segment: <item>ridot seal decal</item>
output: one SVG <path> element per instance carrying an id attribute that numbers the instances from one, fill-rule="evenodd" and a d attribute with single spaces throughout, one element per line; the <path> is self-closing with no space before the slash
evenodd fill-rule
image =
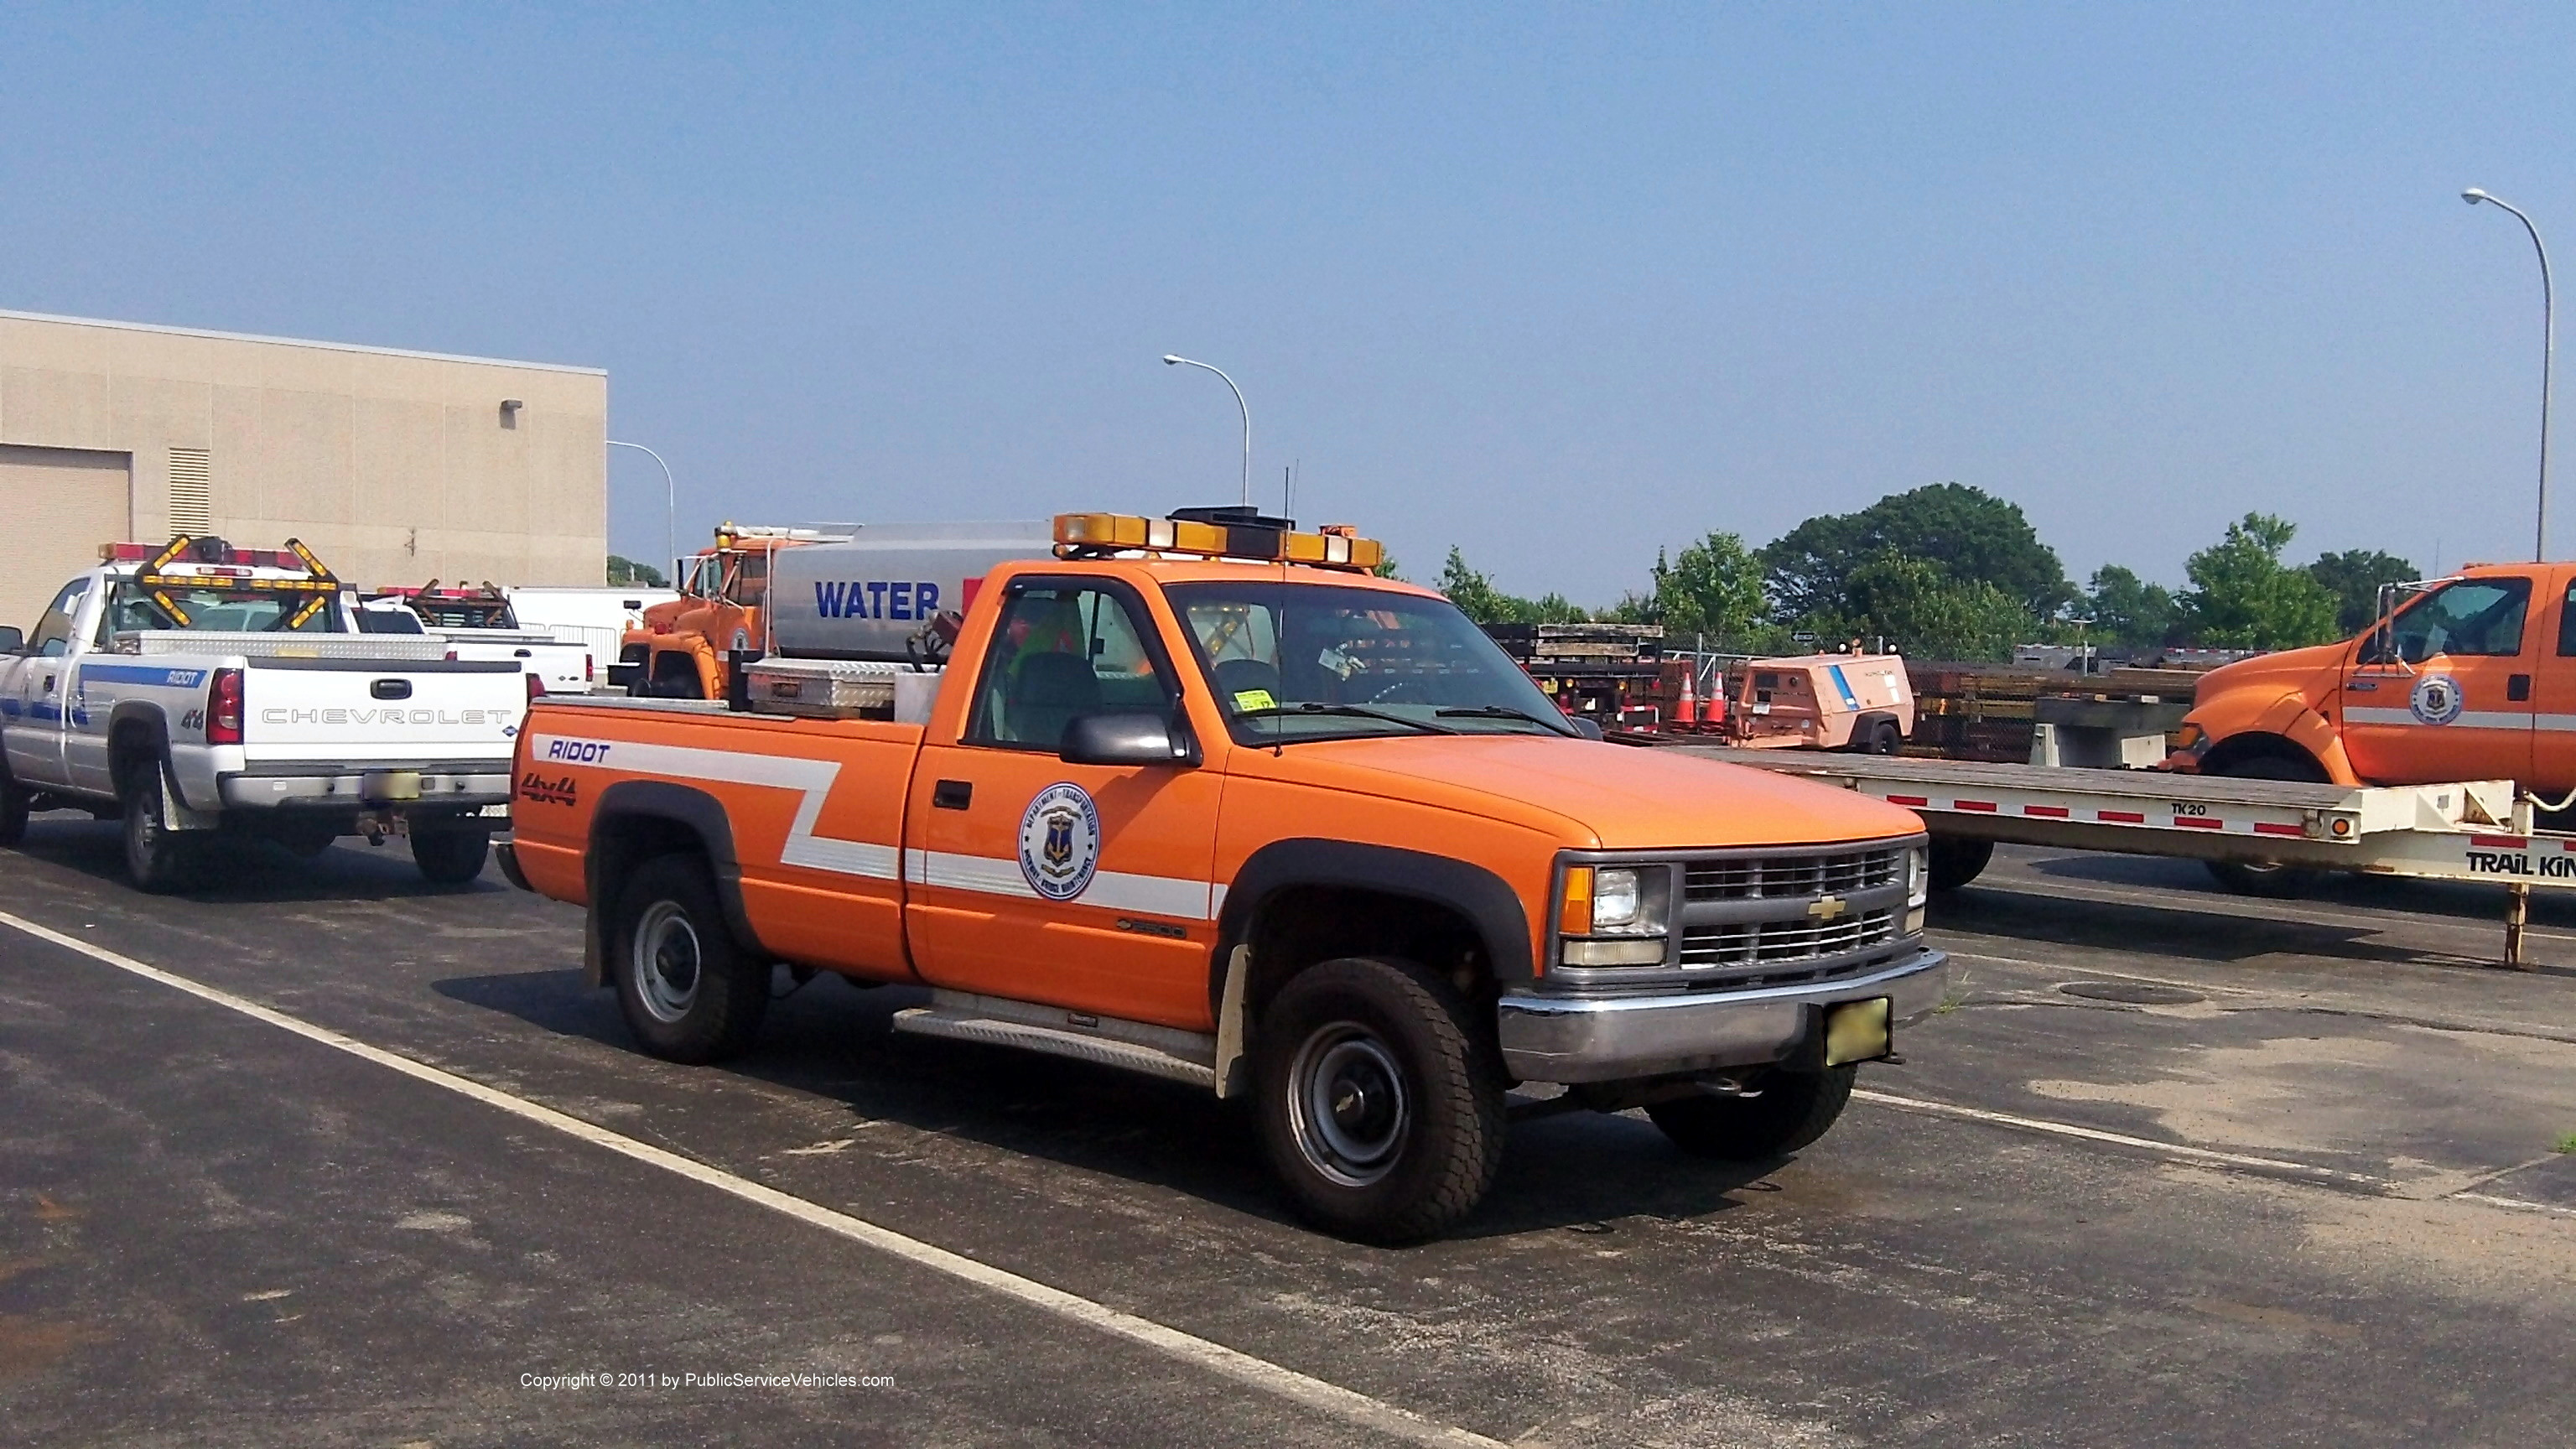
<path id="1" fill-rule="evenodd" d="M 1027 883 L 1043 898 L 1055 901 L 1073 900 L 1091 883 L 1098 863 L 1101 841 L 1099 817 L 1092 798 L 1078 785 L 1060 782 L 1041 791 L 1026 808 L 1019 833 L 1019 863 Z"/>
<path id="2" fill-rule="evenodd" d="M 2465 705 L 2459 682 L 2448 675 L 2429 674 L 2419 678 L 2412 688 L 2409 701 L 2410 711 L 2420 723 L 2437 726 L 2451 724 L 2461 716 Z"/>

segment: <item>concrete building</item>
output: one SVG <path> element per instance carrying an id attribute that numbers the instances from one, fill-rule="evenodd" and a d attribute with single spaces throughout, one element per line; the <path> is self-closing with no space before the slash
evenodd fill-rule
<path id="1" fill-rule="evenodd" d="M 604 570 L 606 373 L 597 370 L 0 311 L 0 622 L 27 628 L 64 578 L 96 561 L 99 543 L 123 539 L 157 542 L 180 530 L 262 548 L 300 537 L 343 579 L 365 586 L 463 580 L 536 585 L 598 585 Z"/>

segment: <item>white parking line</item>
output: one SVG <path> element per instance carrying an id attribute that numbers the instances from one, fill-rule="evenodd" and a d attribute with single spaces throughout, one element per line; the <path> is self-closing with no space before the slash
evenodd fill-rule
<path id="1" fill-rule="evenodd" d="M 1504 1449 L 1501 1441 L 1435 1422 L 1394 1405 L 989 1265 L 383 1049 L 0 911 L 1 925 L 537 1124 L 1072 1321 L 1124 1338 L 1345 1422 L 1417 1444 L 1475 1449 Z"/>
<path id="2" fill-rule="evenodd" d="M 2356 1188 L 2378 1196 L 2405 1197 L 2401 1184 L 2388 1179 L 2283 1159 L 2268 1158 L 2155 1140 L 2075 1124 L 1856 1088 L 1851 1097 L 1901 1110 L 2131 1148 L 2177 1162 L 2295 1178 L 2345 1188 Z M 2488 1194 L 2460 1191 L 2425 1200 L 2453 1200 L 2551 1215 L 2576 1216 L 2576 1208 Z"/>

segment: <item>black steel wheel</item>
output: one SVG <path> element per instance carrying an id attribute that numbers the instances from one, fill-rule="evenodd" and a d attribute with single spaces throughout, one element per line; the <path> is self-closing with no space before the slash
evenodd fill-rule
<path id="1" fill-rule="evenodd" d="M 608 963 L 624 1018 L 648 1054 L 683 1063 L 711 1063 L 742 1052 L 755 1037 L 769 999 L 770 965 L 742 949 L 725 922 L 704 862 L 695 855 L 664 855 L 644 863 L 617 894 L 607 942 Z"/>
<path id="2" fill-rule="evenodd" d="M 1729 1161 L 1767 1161 L 1791 1154 L 1817 1141 L 1830 1129 L 1848 1102 L 1858 1067 L 1848 1065 L 1819 1072 L 1797 1072 L 1776 1068 L 1760 1074 L 1746 1084 L 1759 1095 L 1731 1096 L 1711 1094 L 1648 1105 L 1647 1115 L 1677 1147 L 1694 1155 Z"/>
<path id="3" fill-rule="evenodd" d="M 1435 1237 L 1475 1208 L 1498 1172 L 1505 1127 L 1500 1073 L 1490 1037 L 1449 984 L 1411 962 L 1351 957 L 1319 964 L 1293 977 L 1261 1014 L 1256 1037 L 1257 1105 L 1265 1153 L 1303 1216 L 1329 1231 L 1367 1242 L 1400 1243 Z"/>

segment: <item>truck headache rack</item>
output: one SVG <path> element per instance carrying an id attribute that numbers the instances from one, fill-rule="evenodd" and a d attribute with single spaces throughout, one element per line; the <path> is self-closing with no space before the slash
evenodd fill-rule
<path id="1" fill-rule="evenodd" d="M 2509 888 L 2504 962 L 2522 967 L 2524 911 L 2531 888 L 2576 889 L 2576 835 L 2532 830 L 2530 806 L 2511 781 L 2480 781 L 2401 787 L 2364 787 L 2182 775 L 2150 771 L 1996 764 L 1902 757 L 1750 750 L 1676 744 L 1664 748 L 1830 783 L 1916 810 L 1935 837 L 2257 864 L 2277 864 L 2419 879 L 2503 884 Z"/>

